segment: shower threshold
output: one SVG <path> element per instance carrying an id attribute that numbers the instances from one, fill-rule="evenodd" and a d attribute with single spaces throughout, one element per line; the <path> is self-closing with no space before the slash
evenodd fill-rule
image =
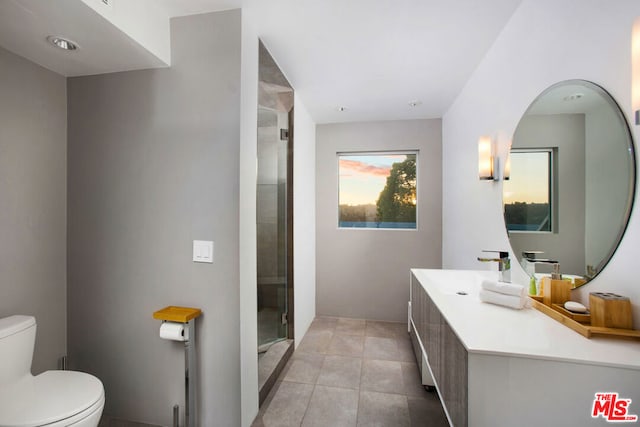
<path id="1" fill-rule="evenodd" d="M 288 339 L 283 337 L 284 338 L 279 338 L 260 345 L 258 347 L 258 353 L 261 354 L 266 353 L 271 347 L 272 346 L 280 342 L 285 341 Z"/>
<path id="2" fill-rule="evenodd" d="M 268 394 L 293 353 L 294 347 L 294 341 L 290 339 L 283 339 L 276 342 L 268 343 L 269 347 L 258 359 L 258 376 L 259 398 L 259 403 L 261 406 Z"/>

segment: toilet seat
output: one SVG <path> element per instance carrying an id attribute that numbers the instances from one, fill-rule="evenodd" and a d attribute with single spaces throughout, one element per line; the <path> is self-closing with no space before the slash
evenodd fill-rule
<path id="1" fill-rule="evenodd" d="M 51 427 L 72 425 L 89 416 L 97 410 L 101 410 L 104 403 L 104 390 L 101 382 L 95 377 L 89 374 L 72 371 L 48 371 L 39 375 L 26 377 L 4 390 L 0 390 L 0 427 L 31 427 L 44 426 Z"/>

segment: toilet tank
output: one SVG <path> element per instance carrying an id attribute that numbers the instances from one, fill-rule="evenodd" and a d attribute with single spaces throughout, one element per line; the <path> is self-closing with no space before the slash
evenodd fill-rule
<path id="1" fill-rule="evenodd" d="M 36 332 L 36 322 L 34 316 L 15 315 L 0 319 L 0 362 L 0 386 L 14 382 L 27 375 L 31 375 L 31 366 L 35 342 Z"/>

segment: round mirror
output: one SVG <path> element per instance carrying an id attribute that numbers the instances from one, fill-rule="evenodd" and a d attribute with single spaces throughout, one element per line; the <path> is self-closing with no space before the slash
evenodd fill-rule
<path id="1" fill-rule="evenodd" d="M 635 189 L 635 156 L 631 134 L 623 114 L 618 105 L 604 89 L 590 82 L 579 80 L 570 80 L 553 85 L 536 98 L 527 110 L 516 128 L 503 184 L 503 202 L 505 223 L 512 248 L 527 273 L 545 274 L 551 272 L 553 263 L 558 262 L 564 278 L 572 278 L 576 286 L 586 283 L 602 271 L 614 253 L 624 233 L 631 211 Z"/>

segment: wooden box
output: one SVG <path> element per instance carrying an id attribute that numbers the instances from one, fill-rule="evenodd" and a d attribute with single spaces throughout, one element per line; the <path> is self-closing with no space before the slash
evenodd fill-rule
<path id="1" fill-rule="evenodd" d="M 633 329 L 633 324 L 631 304 L 629 298 L 612 293 L 598 292 L 592 292 L 589 296 L 590 309 L 591 315 L 591 326 L 625 329 Z"/>
<path id="2" fill-rule="evenodd" d="M 566 280 L 558 279 L 552 279 L 549 277 L 543 277 L 541 280 L 542 296 L 544 304 L 550 307 L 554 304 L 562 305 L 567 301 L 571 300 L 571 294 L 572 284 Z"/>

